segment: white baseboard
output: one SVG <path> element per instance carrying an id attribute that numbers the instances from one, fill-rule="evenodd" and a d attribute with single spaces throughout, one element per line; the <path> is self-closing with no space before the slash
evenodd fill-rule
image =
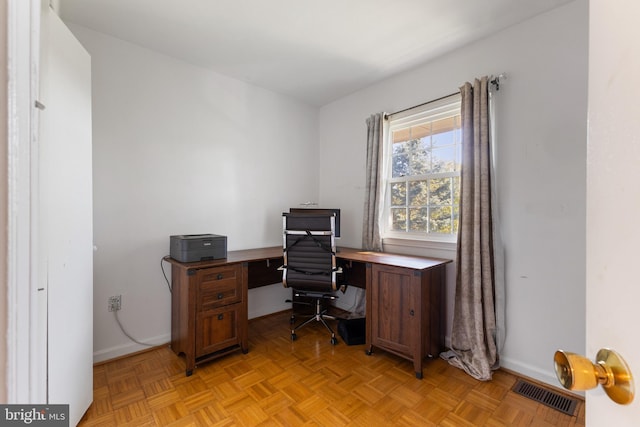
<path id="1" fill-rule="evenodd" d="M 500 366 L 514 372 L 550 385 L 557 386 L 558 384 L 554 373 L 550 371 L 545 371 L 533 366 L 511 359 L 502 357 L 500 360 Z"/>
<path id="2" fill-rule="evenodd" d="M 150 346 L 146 346 L 133 342 L 97 351 L 93 353 L 93 363 L 101 362 L 123 356 L 143 350 L 147 349 L 152 346 L 160 346 L 169 343 L 171 339 L 170 333 L 166 333 L 158 336 L 139 340 L 142 342 L 150 344 Z"/>

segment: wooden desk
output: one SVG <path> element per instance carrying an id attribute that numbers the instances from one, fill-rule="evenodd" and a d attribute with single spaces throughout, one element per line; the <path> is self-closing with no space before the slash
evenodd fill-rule
<path id="1" fill-rule="evenodd" d="M 416 378 L 422 378 L 422 365 L 425 357 L 438 354 L 444 349 L 445 321 L 445 267 L 449 260 L 371 252 L 350 248 L 340 248 L 336 256 L 345 273 L 344 277 L 348 285 L 366 288 L 366 353 L 370 356 L 376 347 L 413 361 Z M 176 354 L 184 353 L 186 361 L 186 374 L 191 375 L 193 368 L 198 364 L 237 350 L 248 352 L 247 289 L 280 282 L 282 273 L 276 269 L 282 265 L 282 246 L 227 252 L 227 259 L 184 263 L 165 256 L 166 261 L 172 264 L 172 348 Z"/>

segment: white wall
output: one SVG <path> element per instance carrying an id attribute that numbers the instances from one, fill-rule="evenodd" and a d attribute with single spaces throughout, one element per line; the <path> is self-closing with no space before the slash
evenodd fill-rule
<path id="1" fill-rule="evenodd" d="M 588 2 L 577 1 L 469 45 L 413 70 L 406 72 L 321 108 L 319 122 L 320 158 L 320 201 L 325 204 L 343 208 L 343 245 L 360 245 L 364 198 L 366 129 L 365 120 L 370 114 L 381 111 L 393 112 L 455 92 L 464 82 L 483 75 L 507 73 L 508 79 L 501 87 L 497 97 L 498 176 L 499 208 L 506 248 L 507 340 L 501 355 L 502 366 L 548 383 L 556 384 L 552 360 L 555 349 L 583 352 L 585 345 L 585 189 Z M 442 248 L 428 249 L 394 246 L 393 251 L 452 258 L 456 253 Z M 454 276 L 448 275 L 448 335 L 451 324 Z"/>
<path id="2" fill-rule="evenodd" d="M 94 258 L 94 361 L 103 360 L 144 348 L 127 339 L 120 331 L 112 313 L 107 310 L 108 296 L 122 294 L 122 309 L 119 316 L 128 332 L 139 340 L 157 344 L 170 341 L 170 295 L 160 269 L 161 258 L 169 252 L 169 236 L 175 234 L 212 233 L 228 236 L 228 250 L 281 244 L 281 212 L 304 201 L 318 199 L 318 173 L 308 162 L 317 156 L 317 110 L 286 97 L 234 80 L 76 25 L 68 25 L 92 56 L 93 121 L 94 225 L 96 252 Z M 280 284 L 256 291 L 261 296 L 250 299 L 250 317 L 284 309 L 286 293 Z"/>

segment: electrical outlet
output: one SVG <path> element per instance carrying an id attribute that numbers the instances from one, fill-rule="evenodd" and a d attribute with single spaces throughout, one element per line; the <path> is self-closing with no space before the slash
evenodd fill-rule
<path id="1" fill-rule="evenodd" d="M 117 296 L 112 296 L 108 298 L 108 310 L 109 312 L 118 311 L 121 309 L 121 295 L 115 295 Z"/>

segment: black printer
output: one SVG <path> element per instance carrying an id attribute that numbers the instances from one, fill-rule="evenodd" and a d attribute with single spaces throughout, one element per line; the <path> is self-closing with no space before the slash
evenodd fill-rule
<path id="1" fill-rule="evenodd" d="M 211 234 L 194 234 L 190 235 L 174 235 L 170 236 L 170 257 L 181 262 L 192 262 L 219 259 L 223 259 L 227 257 L 227 240 L 226 236 Z"/>

